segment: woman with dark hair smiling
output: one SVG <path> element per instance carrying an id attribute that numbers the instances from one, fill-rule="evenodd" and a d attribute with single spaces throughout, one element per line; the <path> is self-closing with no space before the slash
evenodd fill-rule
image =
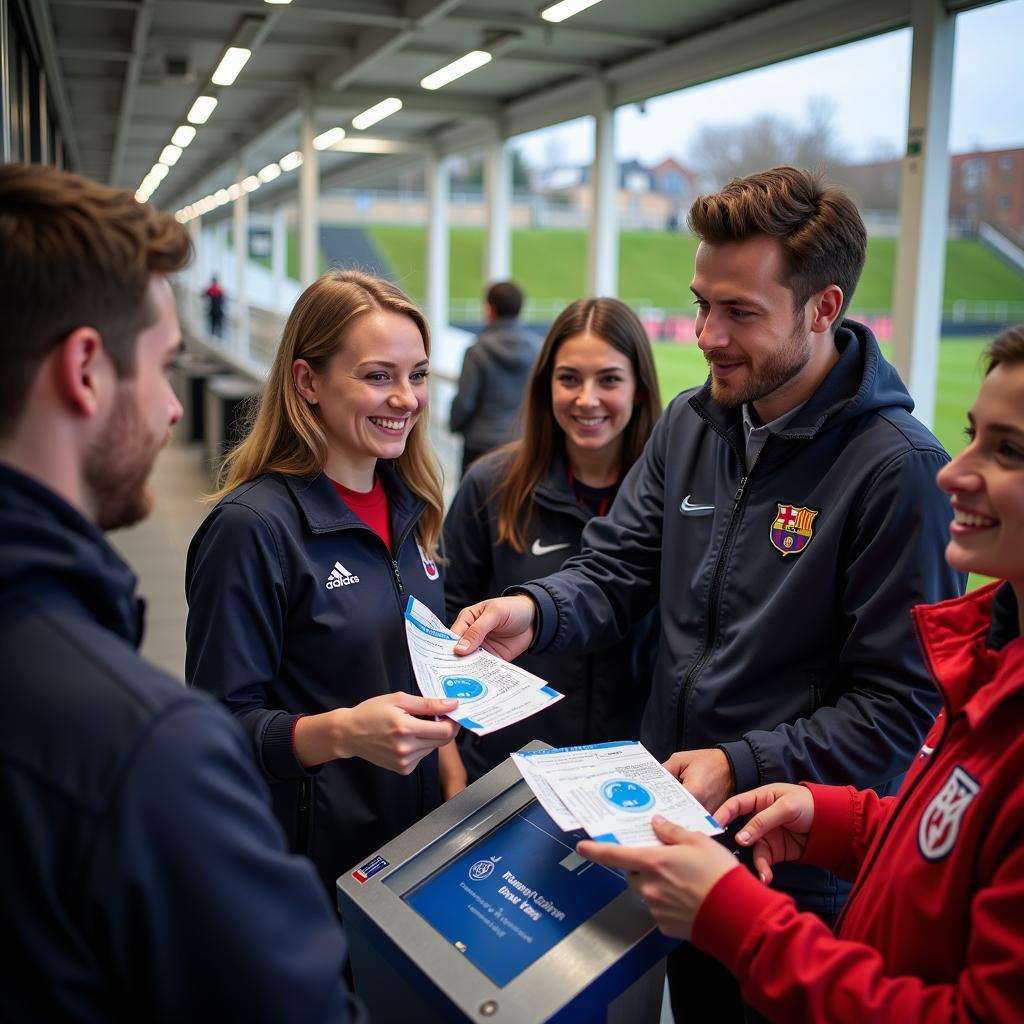
<path id="1" fill-rule="evenodd" d="M 567 557 L 579 553 L 583 529 L 593 517 L 605 515 L 625 474 L 639 456 L 662 408 L 650 344 L 640 320 L 624 303 L 612 298 L 590 298 L 574 302 L 556 318 L 538 355 L 523 402 L 524 436 L 476 463 L 467 473 L 447 517 L 444 530 L 446 565 L 445 599 L 450 620 L 465 607 L 510 587 L 556 570 Z M 521 656 L 515 663 L 550 681 L 566 698 L 545 712 L 485 738 L 465 732 L 457 742 L 469 781 L 475 780 L 525 743 L 537 737 L 557 746 L 636 736 L 648 691 L 657 640 L 650 615 L 625 641 L 588 656 Z M 447 797 L 456 793 L 466 782 L 457 773 L 442 780 Z"/>

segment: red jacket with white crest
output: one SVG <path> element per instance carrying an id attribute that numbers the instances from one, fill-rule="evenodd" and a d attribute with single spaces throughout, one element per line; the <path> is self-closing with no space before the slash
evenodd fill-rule
<path id="1" fill-rule="evenodd" d="M 695 920 L 693 942 L 721 959 L 741 979 L 745 999 L 772 1020 L 885 1021 L 1024 1021 L 1024 640 L 1019 634 L 1017 606 L 1010 586 L 991 584 L 962 598 L 913 609 L 921 647 L 945 704 L 896 797 L 883 798 L 851 788 L 813 786 L 815 822 L 802 858 L 857 881 L 833 936 L 818 918 L 797 912 L 791 899 L 760 884 L 743 868 L 734 869 L 713 888 Z"/>

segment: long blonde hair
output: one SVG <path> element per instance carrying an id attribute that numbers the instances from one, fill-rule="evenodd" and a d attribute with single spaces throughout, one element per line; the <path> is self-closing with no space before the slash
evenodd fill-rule
<path id="1" fill-rule="evenodd" d="M 563 342 L 573 336 L 588 332 L 602 339 L 630 359 L 636 379 L 635 408 L 628 424 L 624 430 L 621 473 L 625 473 L 641 455 L 645 444 L 662 410 L 657 376 L 651 346 L 641 321 L 625 303 L 613 298 L 585 298 L 571 303 L 555 320 L 536 359 L 522 404 L 524 426 L 522 439 L 503 448 L 509 460 L 491 500 L 498 502 L 498 540 L 520 554 L 525 550 L 527 529 L 533 493 L 559 452 L 564 450 L 564 434 L 554 418 L 552 410 L 552 381 L 557 354 Z"/>
<path id="2" fill-rule="evenodd" d="M 301 294 L 288 318 L 262 397 L 250 416 L 250 425 L 246 436 L 226 457 L 221 475 L 221 487 L 207 499 L 212 503 L 242 484 L 268 472 L 308 478 L 324 470 L 329 444 L 318 407 L 310 405 L 296 390 L 291 369 L 296 359 L 305 359 L 316 373 L 324 373 L 329 359 L 343 346 L 345 334 L 359 316 L 370 311 L 390 311 L 410 318 L 418 328 L 428 357 L 430 350 L 429 329 L 421 310 L 393 283 L 353 270 L 330 270 Z M 430 557 L 436 557 L 443 516 L 442 472 L 428 440 L 428 419 L 421 415 L 410 431 L 404 451 L 394 462 L 396 472 L 411 492 L 423 500 L 427 506 L 416 528 L 418 541 Z"/>

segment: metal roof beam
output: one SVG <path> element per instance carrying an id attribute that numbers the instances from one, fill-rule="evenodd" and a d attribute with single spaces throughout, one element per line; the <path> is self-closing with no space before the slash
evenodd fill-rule
<path id="1" fill-rule="evenodd" d="M 317 91 L 314 98 L 316 107 L 321 110 L 346 112 L 353 111 L 358 112 L 378 102 L 386 96 L 392 95 L 402 100 L 404 112 L 442 114 L 492 118 L 499 116 L 501 109 L 499 101 L 489 98 L 460 95 L 450 95 L 422 90 L 412 92 L 398 91 L 347 88 L 340 91 Z"/>
<path id="2" fill-rule="evenodd" d="M 146 0 L 136 13 L 131 48 L 131 57 L 125 69 L 122 96 L 114 145 L 107 179 L 109 184 L 113 185 L 117 183 L 120 176 L 125 147 L 125 142 L 141 66 L 145 53 L 147 37 L 154 13 L 155 0 Z"/>
<path id="3" fill-rule="evenodd" d="M 660 37 L 645 33 L 593 26 L 579 26 L 567 23 L 549 24 L 539 19 L 526 18 L 520 15 L 482 9 L 466 9 L 455 14 L 449 15 L 446 20 L 455 24 L 510 31 L 542 33 L 547 37 L 555 37 L 603 43 L 619 44 L 625 47 L 644 49 L 660 45 L 663 41 Z"/>

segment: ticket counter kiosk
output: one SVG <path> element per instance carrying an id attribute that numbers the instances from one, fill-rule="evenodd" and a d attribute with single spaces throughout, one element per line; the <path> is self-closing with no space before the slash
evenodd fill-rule
<path id="1" fill-rule="evenodd" d="M 580 858 L 573 847 L 582 834 L 560 832 L 533 796 L 510 759 L 338 879 L 338 901 L 348 935 L 356 990 L 367 1005 L 376 1024 L 491 1022 L 582 1024 L 642 1024 L 658 1020 L 662 998 L 665 955 L 676 943 L 658 932 L 646 906 L 627 886 L 621 875 Z"/>

